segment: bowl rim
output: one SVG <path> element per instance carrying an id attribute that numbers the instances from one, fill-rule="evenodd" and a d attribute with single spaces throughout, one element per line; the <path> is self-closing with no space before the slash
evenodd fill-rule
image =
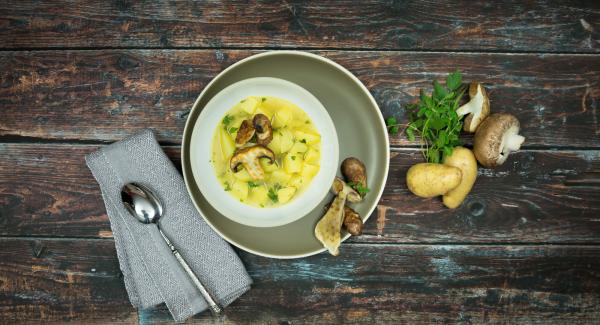
<path id="1" fill-rule="evenodd" d="M 194 111 L 196 110 L 200 101 L 211 86 L 220 80 L 224 74 L 240 65 L 244 64 L 249 61 L 259 58 L 277 55 L 295 55 L 302 56 L 321 61 L 332 66 L 343 73 L 361 89 L 373 106 L 377 108 L 377 113 L 380 125 L 383 129 L 387 129 L 381 110 L 370 92 L 362 82 L 348 70 L 341 65 L 332 60 L 313 53 L 296 50 L 274 50 L 251 55 L 232 64 L 217 74 L 203 89 L 194 102 L 187 119 L 182 136 L 181 154 L 182 168 L 184 177 L 184 181 L 192 202 L 199 213 L 207 223 L 219 236 L 240 249 L 259 256 L 278 259 L 291 259 L 307 257 L 326 251 L 325 247 L 305 253 L 289 255 L 278 255 L 270 254 L 255 250 L 239 243 L 223 233 L 216 227 L 212 223 L 204 214 L 196 201 L 193 197 L 189 177 L 193 177 L 185 167 L 185 156 L 186 136 L 190 127 Z M 388 162 L 385 166 L 384 175 L 388 175 L 389 171 L 390 148 L 389 137 L 384 137 L 386 148 L 384 160 Z M 363 217 L 363 222 L 367 221 L 377 206 L 375 203 Z M 380 200 L 385 187 L 385 179 L 384 184 L 376 193 L 376 201 Z M 351 234 L 346 234 L 342 239 L 342 243 L 349 238 Z"/>
<path id="2" fill-rule="evenodd" d="M 253 77 L 238 81 L 227 86 L 212 97 L 206 104 L 200 112 L 193 126 L 190 141 L 190 167 L 194 178 L 203 180 L 196 183 L 203 196 L 214 209 L 224 216 L 235 222 L 252 227 L 278 227 L 291 223 L 305 216 L 317 206 L 329 192 L 329 185 L 324 185 L 332 183 L 336 175 L 339 162 L 339 142 L 335 125 L 327 110 L 314 95 L 300 85 L 284 79 L 271 77 Z M 271 208 L 260 208 L 238 202 L 233 196 L 221 191 L 222 187 L 214 173 L 214 167 L 208 160 L 198 157 L 202 152 L 211 151 L 215 132 L 222 117 L 232 106 L 237 104 L 238 98 L 254 95 L 258 96 L 253 88 L 261 88 L 262 95 L 282 98 L 298 106 L 312 119 L 322 138 L 322 153 L 319 171 L 312 179 L 310 184 L 290 202 Z"/>

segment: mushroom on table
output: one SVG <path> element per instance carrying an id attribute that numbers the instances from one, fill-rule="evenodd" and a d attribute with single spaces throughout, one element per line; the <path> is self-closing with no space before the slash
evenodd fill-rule
<path id="1" fill-rule="evenodd" d="M 475 156 L 481 165 L 490 168 L 498 166 L 505 162 L 510 152 L 519 150 L 522 143 L 524 142 L 525 138 L 519 134 L 520 124 L 517 118 L 511 114 L 503 113 L 495 113 L 486 118 L 478 128 L 474 138 L 474 152 Z"/>
<path id="2" fill-rule="evenodd" d="M 459 116 L 469 115 L 464 119 L 463 127 L 464 131 L 474 133 L 482 122 L 490 113 L 490 105 L 488 96 L 482 84 L 476 82 L 472 82 L 469 87 L 469 91 L 470 101 L 462 106 L 456 111 Z"/>

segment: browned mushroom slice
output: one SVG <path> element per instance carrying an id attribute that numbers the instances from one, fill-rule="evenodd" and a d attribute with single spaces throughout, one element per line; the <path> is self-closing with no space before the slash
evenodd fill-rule
<path id="1" fill-rule="evenodd" d="M 237 133 L 235 141 L 236 145 L 240 146 L 243 145 L 249 141 L 253 137 L 255 133 L 255 129 L 250 120 L 244 120 L 241 124 Z"/>
<path id="2" fill-rule="evenodd" d="M 362 196 L 356 191 L 344 182 L 341 178 L 337 177 L 336 177 L 332 186 L 331 190 L 333 194 L 337 195 L 345 189 L 346 189 L 347 195 L 347 200 L 352 203 L 357 203 L 361 201 L 362 201 Z"/>
<path id="3" fill-rule="evenodd" d="M 354 236 L 358 236 L 362 234 L 363 226 L 362 220 L 360 216 L 356 211 L 346 205 L 344 208 L 344 218 L 343 223 L 344 227 L 350 234 Z"/>
<path id="4" fill-rule="evenodd" d="M 268 145 L 271 141 L 273 137 L 272 127 L 269 119 L 266 115 L 262 114 L 256 114 L 253 119 L 253 125 L 256 131 L 257 139 L 257 143 L 264 146 Z"/>
<path id="5" fill-rule="evenodd" d="M 341 165 L 341 171 L 345 178 L 347 183 L 360 193 L 360 195 L 364 197 L 369 190 L 367 186 L 367 175 L 365 165 L 358 159 L 354 157 L 349 157 L 344 160 Z"/>
<path id="6" fill-rule="evenodd" d="M 240 165 L 242 165 L 253 179 L 258 180 L 264 178 L 264 172 L 259 162 L 259 158 L 268 158 L 272 164 L 275 160 L 275 154 L 269 149 L 260 145 L 255 145 L 253 146 L 239 149 L 235 152 L 230 161 L 230 167 L 233 172 L 237 172 Z"/>

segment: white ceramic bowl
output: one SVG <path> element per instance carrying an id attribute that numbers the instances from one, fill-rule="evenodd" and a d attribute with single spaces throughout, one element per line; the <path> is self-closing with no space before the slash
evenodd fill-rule
<path id="1" fill-rule="evenodd" d="M 306 215 L 321 202 L 327 194 L 336 175 L 339 157 L 339 145 L 335 127 L 327 111 L 315 96 L 303 88 L 291 82 L 282 79 L 266 77 L 259 77 L 240 81 L 233 84 L 224 89 L 212 98 L 202 110 L 194 126 L 190 142 L 190 159 L 192 172 L 201 192 L 209 203 L 221 214 L 234 221 L 245 225 L 257 227 L 272 227 L 284 225 L 293 222 Z M 307 113 L 321 136 L 321 154 L 320 169 L 313 179 L 310 185 L 289 202 L 280 206 L 269 208 L 259 208 L 244 204 L 225 191 L 219 182 L 210 159 L 213 136 L 216 129 L 220 124 L 227 111 L 240 101 L 249 96 L 271 96 L 285 99 L 295 104 Z"/>

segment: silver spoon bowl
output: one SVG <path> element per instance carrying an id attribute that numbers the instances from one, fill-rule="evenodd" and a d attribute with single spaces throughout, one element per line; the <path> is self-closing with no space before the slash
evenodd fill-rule
<path id="1" fill-rule="evenodd" d="M 134 217 L 140 222 L 146 224 L 156 224 L 157 227 L 162 237 L 180 264 L 184 269 L 204 298 L 208 304 L 213 315 L 217 316 L 221 313 L 221 309 L 216 303 L 185 260 L 160 228 L 159 220 L 163 213 L 162 204 L 156 195 L 149 189 L 142 185 L 134 183 L 129 183 L 124 185 L 121 191 L 121 197 L 125 207 L 130 213 Z"/>

